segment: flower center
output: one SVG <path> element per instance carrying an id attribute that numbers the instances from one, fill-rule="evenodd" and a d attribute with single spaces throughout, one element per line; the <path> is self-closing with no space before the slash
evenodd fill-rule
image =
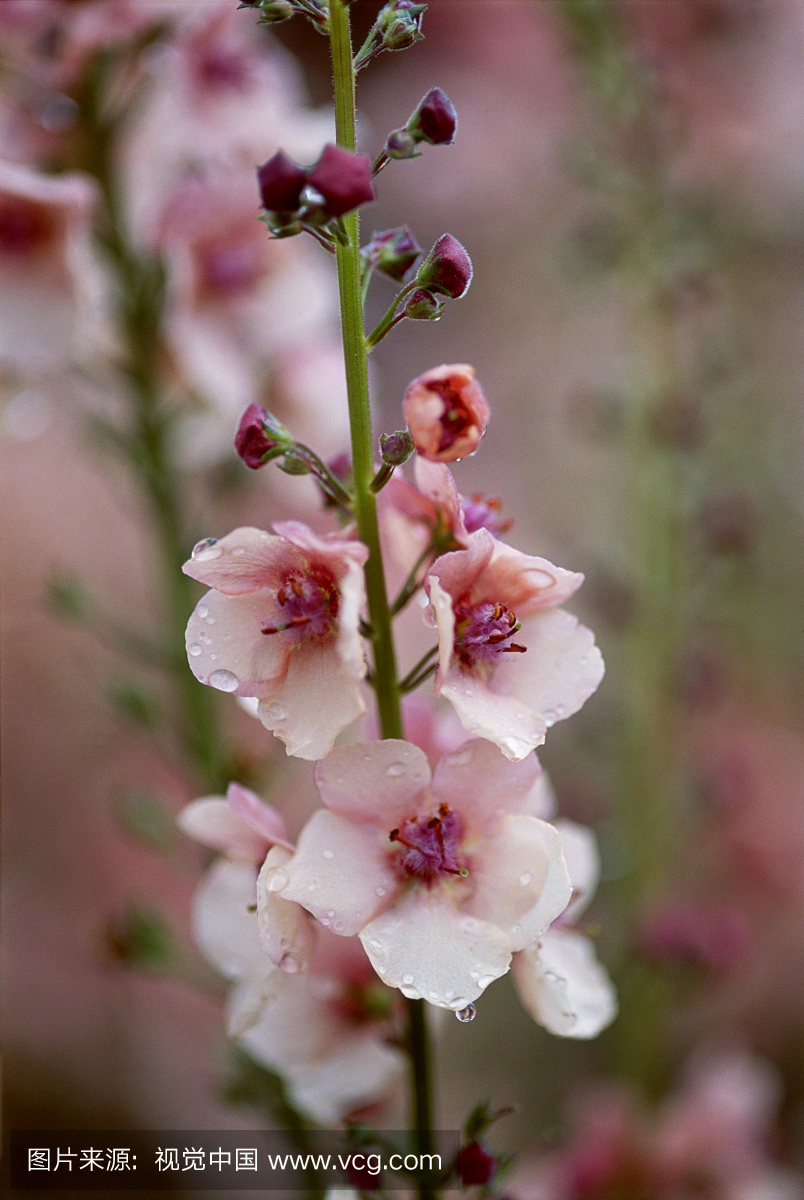
<path id="1" fill-rule="evenodd" d="M 438 381 L 428 385 L 431 390 L 436 392 L 442 398 L 443 406 L 439 420 L 441 427 L 437 449 L 439 453 L 449 449 L 461 437 L 469 430 L 477 426 L 477 418 L 467 405 L 460 392 L 445 381 Z"/>
<path id="2" fill-rule="evenodd" d="M 472 667 L 478 663 L 492 663 L 502 653 L 524 653 L 528 648 L 510 640 L 521 627 L 514 612 L 503 604 L 487 601 L 474 605 L 458 603 L 455 607 L 455 628 L 454 651 L 464 666 Z"/>
<path id="3" fill-rule="evenodd" d="M 323 637 L 331 632 L 338 612 L 339 594 L 335 580 L 325 572 L 316 572 L 305 576 L 289 575 L 278 589 L 277 602 L 282 610 L 282 620 L 276 623 L 268 623 L 263 626 L 261 632 L 268 635 L 288 630 L 294 631 L 300 641 L 302 637 Z"/>
<path id="4" fill-rule="evenodd" d="M 400 843 L 405 848 L 400 860 L 402 867 L 407 874 L 430 881 L 443 872 L 464 877 L 469 873 L 459 865 L 458 850 L 462 828 L 460 817 L 450 811 L 446 804 L 441 804 L 438 816 L 412 818 L 389 834 L 389 841 Z"/>

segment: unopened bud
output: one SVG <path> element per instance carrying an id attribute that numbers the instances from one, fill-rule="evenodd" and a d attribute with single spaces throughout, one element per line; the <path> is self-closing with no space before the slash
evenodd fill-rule
<path id="1" fill-rule="evenodd" d="M 405 316 L 414 320 L 438 320 L 443 312 L 444 303 L 436 298 L 431 292 L 421 288 L 414 291 L 410 296 L 405 307 Z"/>
<path id="2" fill-rule="evenodd" d="M 281 470 L 290 475 L 305 475 L 310 473 L 310 466 L 308 460 L 292 446 L 284 452 L 283 460 L 277 464 Z"/>
<path id="3" fill-rule="evenodd" d="M 411 116 L 406 127 L 408 133 L 412 135 L 416 142 L 425 141 L 433 145 L 448 144 L 453 141 L 457 124 L 457 115 L 454 106 L 444 91 L 435 86 L 423 98 L 418 107 Z"/>
<path id="4" fill-rule="evenodd" d="M 407 430 L 397 431 L 389 435 L 382 434 L 379 440 L 382 459 L 385 464 L 395 467 L 403 465 L 410 457 L 414 450 L 414 443 L 411 433 Z"/>
<path id="5" fill-rule="evenodd" d="M 270 414 L 253 402 L 244 412 L 239 423 L 234 443 L 237 453 L 250 469 L 258 469 L 292 443 L 292 439 L 288 430 Z"/>
<path id="6" fill-rule="evenodd" d="M 414 380 L 407 389 L 403 403 L 403 411 L 417 451 L 423 457 L 431 461 L 446 462 L 456 461 L 475 452 L 484 433 L 490 415 L 488 404 L 472 367 L 466 364 L 452 364 L 433 368 Z"/>
<path id="7" fill-rule="evenodd" d="M 300 208 L 302 191 L 307 181 L 307 172 L 280 150 L 275 155 L 259 168 L 257 173 L 262 205 L 269 212 L 294 212 Z"/>
<path id="8" fill-rule="evenodd" d="M 365 267 L 371 266 L 381 271 L 396 281 L 401 283 L 407 273 L 421 253 L 421 248 L 406 225 L 380 233 L 374 232 L 371 240 L 361 251 L 361 259 Z"/>
<path id="9" fill-rule="evenodd" d="M 464 247 L 451 234 L 444 234 L 436 243 L 425 262 L 420 266 L 416 279 L 421 286 L 458 299 L 465 294 L 471 282 L 473 271 L 471 261 Z"/>
<path id="10" fill-rule="evenodd" d="M 415 137 L 405 129 L 398 129 L 392 131 L 387 137 L 385 145 L 385 154 L 391 159 L 410 159 L 418 156 L 417 145 Z"/>
<path id="11" fill-rule="evenodd" d="M 423 38 L 421 31 L 422 16 L 428 6 L 423 3 L 416 3 L 411 0 L 389 0 L 378 16 L 376 26 L 381 36 L 383 45 L 390 50 L 400 50 L 408 48 Z"/>
<path id="12" fill-rule="evenodd" d="M 295 10 L 291 0 L 242 0 L 240 7 L 253 7 L 260 10 L 260 23 L 276 23 L 286 20 L 294 15 Z"/>
<path id="13" fill-rule="evenodd" d="M 471 1141 L 461 1148 L 457 1165 L 458 1174 L 464 1186 L 482 1186 L 489 1182 L 493 1175 L 497 1166 L 497 1158 L 477 1141 Z"/>
<path id="14" fill-rule="evenodd" d="M 357 154 L 332 144 L 327 144 L 317 162 L 307 176 L 307 183 L 323 197 L 326 210 L 331 216 L 338 217 L 375 198 L 372 182 L 372 167 L 370 158 L 366 155 Z"/>

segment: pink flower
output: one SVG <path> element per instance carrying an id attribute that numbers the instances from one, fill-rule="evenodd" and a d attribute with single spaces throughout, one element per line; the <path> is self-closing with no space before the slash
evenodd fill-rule
<path id="1" fill-rule="evenodd" d="M 477 450 L 489 418 L 489 407 L 480 385 L 476 382 L 474 369 L 466 364 L 451 364 L 433 368 L 412 381 L 407 390 L 403 402 L 404 414 L 418 453 L 425 458 L 438 462 L 452 462 L 472 454 Z"/>
<path id="2" fill-rule="evenodd" d="M 540 769 L 535 757 L 512 765 L 488 742 L 475 739 L 441 760 L 432 774 L 425 753 L 408 742 L 392 740 L 336 747 L 315 769 L 316 786 L 327 809 L 315 813 L 300 834 L 297 852 L 271 883 L 281 897 L 303 904 L 321 922 L 343 937 L 358 933 L 373 966 L 383 980 L 412 998 L 422 997 L 434 1005 L 460 1011 L 508 969 L 512 954 L 538 939 L 567 904 L 572 890 L 556 830 L 525 811 Z"/>
<path id="3" fill-rule="evenodd" d="M 561 837 L 563 851 L 573 887 L 573 896 L 567 907 L 543 936 L 515 956 L 512 965 L 512 976 L 523 1006 L 537 1022 L 556 1035 L 584 1039 L 597 1036 L 615 1017 L 617 1010 L 616 996 L 608 973 L 596 958 L 594 945 L 590 938 L 572 928 L 573 924 L 589 902 L 597 885 L 600 867 L 596 843 L 591 831 L 570 821 L 560 820 L 554 823 Z"/>
<path id="4" fill-rule="evenodd" d="M 363 544 L 342 535 L 319 536 L 298 521 L 275 523 L 275 535 L 250 527 L 239 528 L 222 539 L 199 543 L 183 571 L 213 589 L 202 598 L 190 619 L 186 634 L 189 663 L 197 679 L 223 691 L 261 699 L 257 714 L 264 725 L 287 743 L 287 753 L 312 760 L 327 755 L 337 735 L 365 710 L 360 685 L 366 670 L 358 629 L 363 593 L 362 565 L 368 554 Z"/>
<path id="5" fill-rule="evenodd" d="M 511 760 L 521 759 L 543 742 L 547 727 L 578 710 L 601 681 L 604 666 L 591 632 L 557 606 L 577 589 L 584 576 L 557 567 L 542 558 L 528 556 L 494 539 L 485 528 L 470 536 L 467 549 L 447 553 L 434 562 L 425 585 L 431 602 L 425 616 L 439 631 L 439 665 L 434 691 L 450 700 L 466 730 L 495 742 Z"/>

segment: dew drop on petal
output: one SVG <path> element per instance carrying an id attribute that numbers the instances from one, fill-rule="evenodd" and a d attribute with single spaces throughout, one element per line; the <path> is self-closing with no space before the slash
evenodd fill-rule
<path id="1" fill-rule="evenodd" d="M 447 1000 L 452 1000 L 455 994 L 453 989 L 447 989 L 444 994 Z"/>
<path id="2" fill-rule="evenodd" d="M 210 626 L 211 626 L 215 624 L 215 618 L 211 615 L 206 617 L 206 624 Z"/>
<path id="3" fill-rule="evenodd" d="M 414 981 L 414 975 L 407 973 L 402 976 L 402 983 L 406 985 L 411 985 Z"/>
<path id="4" fill-rule="evenodd" d="M 213 654 L 210 654 L 210 660 L 212 661 L 216 661 L 217 659 L 217 655 Z"/>
<path id="5" fill-rule="evenodd" d="M 386 888 L 382 886 L 377 886 L 375 891 L 378 896 L 384 896 L 386 893 Z"/>
<path id="6" fill-rule="evenodd" d="M 374 951 L 378 951 L 382 949 L 381 943 L 377 940 L 371 940 L 370 945 Z"/>
<path id="7" fill-rule="evenodd" d="M 326 859 L 331 859 L 334 857 L 334 853 L 331 849 L 327 849 L 322 852 L 322 857 Z"/>
<path id="8" fill-rule="evenodd" d="M 329 927 L 331 921 L 327 918 L 320 918 L 320 922 L 323 926 L 328 927 Z"/>
<path id="9" fill-rule="evenodd" d="M 297 955 L 291 951 L 289 951 L 282 955 L 278 965 L 281 970 L 289 974 L 295 974 L 299 972 L 301 968 L 301 964 Z"/>
<path id="10" fill-rule="evenodd" d="M 269 719 L 278 721 L 287 718 L 287 711 L 284 705 L 278 701 L 271 701 L 266 707 L 266 714 Z"/>
<path id="11" fill-rule="evenodd" d="M 220 556 L 222 552 L 221 548 L 217 544 L 218 539 L 212 538 L 208 538 L 200 541 L 194 546 L 191 555 L 191 559 L 206 561 L 214 559 Z"/>
<path id="12" fill-rule="evenodd" d="M 239 680 L 237 676 L 230 671 L 223 669 L 218 669 L 210 675 L 209 682 L 212 687 L 225 692 L 235 692 L 239 686 Z"/>
<path id="13" fill-rule="evenodd" d="M 478 981 L 478 986 L 485 989 L 487 987 L 497 978 L 493 975 L 485 975 L 480 977 Z"/>
<path id="14" fill-rule="evenodd" d="M 188 654 L 194 657 L 199 656 L 202 652 L 202 648 L 200 644 L 195 642 L 188 645 Z"/>
<path id="15" fill-rule="evenodd" d="M 558 718 L 556 712 L 551 709 L 549 709 L 544 712 L 543 716 L 545 725 L 549 728 L 555 723 Z"/>
<path id="16" fill-rule="evenodd" d="M 203 619 L 207 617 L 209 613 L 208 607 L 204 604 L 199 604 L 197 607 L 196 612 L 199 618 Z"/>
<path id="17" fill-rule="evenodd" d="M 393 777 L 398 777 L 404 774 L 405 768 L 403 764 L 398 762 L 390 764 L 386 771 L 386 774 Z"/>
<path id="18" fill-rule="evenodd" d="M 468 1023 L 474 1020 L 476 1016 L 476 1009 L 475 1004 L 471 1003 L 456 1011 L 455 1015 L 460 1023 Z"/>
<path id="19" fill-rule="evenodd" d="M 245 552 L 245 547 L 238 546 L 233 548 L 232 553 L 235 556 L 242 556 Z"/>
<path id="20" fill-rule="evenodd" d="M 531 882 L 532 876 L 530 872 L 525 872 L 520 876 L 519 881 L 522 886 L 527 886 Z"/>
<path id="21" fill-rule="evenodd" d="M 273 874 L 269 878 L 267 887 L 269 892 L 276 892 L 280 891 L 286 887 L 288 883 L 288 876 L 285 871 L 275 870 Z"/>

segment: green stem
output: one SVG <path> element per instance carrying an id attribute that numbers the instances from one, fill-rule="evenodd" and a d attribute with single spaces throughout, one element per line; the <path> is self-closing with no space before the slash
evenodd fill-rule
<path id="1" fill-rule="evenodd" d="M 342 217 L 347 241 L 337 246 L 337 263 L 354 475 L 354 507 L 360 537 L 370 552 L 364 571 L 369 617 L 373 636 L 375 689 L 383 738 L 402 738 L 403 731 L 392 623 L 384 575 L 377 517 L 376 496 L 371 486 L 374 477 L 373 444 L 367 375 L 367 355 L 363 319 L 359 246 L 359 219 L 356 211 Z M 344 0 L 330 0 L 330 35 L 333 66 L 337 145 L 355 151 L 355 84 L 348 11 Z M 408 1001 L 410 1035 L 409 1039 L 417 1146 L 419 1154 L 431 1153 L 431 1086 L 426 1020 L 422 1001 Z M 425 1179 L 419 1179 L 419 1200 L 431 1200 L 434 1193 Z"/>
<path id="2" fill-rule="evenodd" d="M 404 314 L 395 315 L 399 304 L 404 297 L 412 292 L 419 285 L 415 279 L 409 283 L 397 294 L 390 307 L 372 332 L 366 338 L 366 344 L 367 350 L 371 351 L 394 325 L 403 318 Z"/>

